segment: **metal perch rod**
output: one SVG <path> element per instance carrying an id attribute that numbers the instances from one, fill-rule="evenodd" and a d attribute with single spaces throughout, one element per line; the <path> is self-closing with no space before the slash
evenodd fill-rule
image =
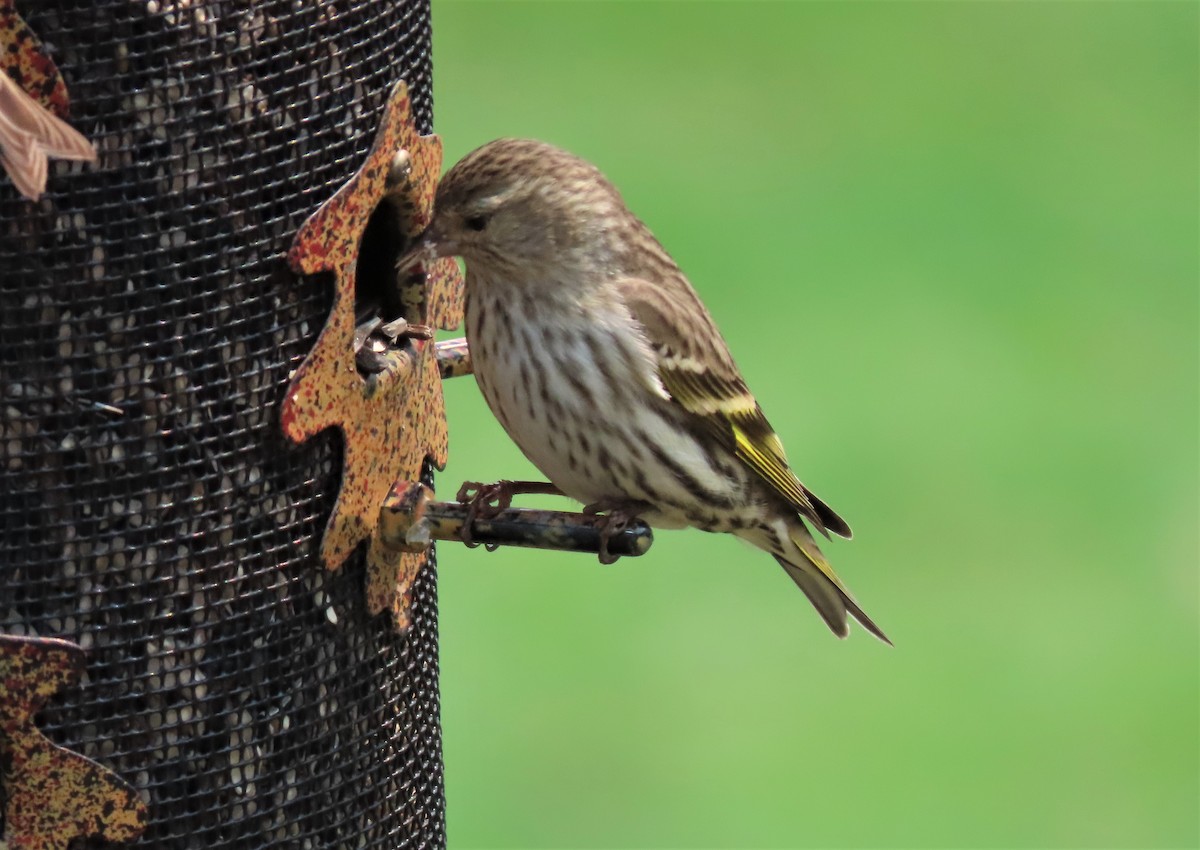
<path id="1" fill-rule="evenodd" d="M 533 509 L 508 508 L 491 517 L 477 516 L 472 527 L 472 541 L 489 547 L 510 546 L 600 554 L 602 517 L 579 513 Z M 429 501 L 424 504 L 416 521 L 421 528 L 414 536 L 411 506 L 392 502 L 384 506 L 380 534 L 389 545 L 399 548 L 412 547 L 414 538 L 460 542 L 469 507 L 466 503 Z M 608 553 L 617 556 L 639 556 L 648 551 L 653 541 L 653 531 L 644 521 L 636 520 L 626 528 L 613 534 L 608 541 Z"/>

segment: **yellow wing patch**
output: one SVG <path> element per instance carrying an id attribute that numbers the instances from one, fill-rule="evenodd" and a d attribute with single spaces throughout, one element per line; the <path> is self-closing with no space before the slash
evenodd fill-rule
<path id="1" fill-rule="evenodd" d="M 826 535 L 830 527 L 843 536 L 850 536 L 849 526 L 826 505 L 806 490 L 790 469 L 782 445 L 737 370 L 713 322 L 681 272 L 675 275 L 657 276 L 653 284 L 635 277 L 619 280 L 616 287 L 635 321 L 639 323 L 657 360 L 659 378 L 670 399 L 695 417 L 697 423 L 800 513 Z"/>
<path id="2" fill-rule="evenodd" d="M 788 466 L 781 441 L 769 425 L 757 403 L 743 383 L 722 380 L 711 373 L 690 369 L 659 368 L 664 386 L 676 402 L 707 421 L 714 436 L 729 445 L 731 436 L 734 455 L 766 482 L 799 512 L 811 517 L 815 511 L 801 484 Z"/>
<path id="3" fill-rule="evenodd" d="M 814 510 L 799 481 L 787 466 L 782 454 L 782 444 L 772 430 L 763 438 L 756 440 L 735 422 L 731 421 L 737 456 L 765 480 L 800 512 L 811 515 Z"/>

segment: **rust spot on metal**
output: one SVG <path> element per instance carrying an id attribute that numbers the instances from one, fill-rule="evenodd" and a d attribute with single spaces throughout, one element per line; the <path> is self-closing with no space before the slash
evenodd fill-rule
<path id="1" fill-rule="evenodd" d="M 69 98 L 66 84 L 53 60 L 38 37 L 28 26 L 16 10 L 12 0 L 0 0 L 0 72 L 6 73 L 36 100 L 60 118 L 66 119 L 69 109 Z"/>
<path id="2" fill-rule="evenodd" d="M 335 281 L 334 306 L 314 348 L 296 372 L 282 406 L 281 419 L 286 436 L 298 443 L 331 426 L 338 427 L 344 435 L 344 464 L 341 488 L 322 542 L 321 557 L 327 569 L 338 570 L 359 543 L 375 534 L 383 501 L 395 483 L 418 482 L 426 457 L 439 469 L 446 464 L 448 439 L 440 376 L 433 341 L 413 338 L 384 370 L 365 379 L 357 369 L 354 347 L 356 262 L 368 221 L 385 196 L 403 209 L 404 238 L 413 239 L 429 224 L 442 160 L 441 142 L 437 136 L 419 136 L 411 122 L 408 88 L 402 81 L 394 89 L 372 147 L 360 171 L 302 225 L 287 256 L 290 268 L 299 275 L 331 274 Z M 410 321 L 447 330 L 462 322 L 463 280 L 454 259 L 444 258 L 417 272 L 401 293 Z M 372 614 L 388 609 L 398 629 L 409 628 L 408 590 L 428 555 L 424 551 L 391 558 L 374 540 L 368 553 L 367 605 Z"/>
<path id="3" fill-rule="evenodd" d="M 98 763 L 51 743 L 34 725 L 34 716 L 55 693 L 77 681 L 83 670 L 84 650 L 69 641 L 0 635 L 0 767 L 5 799 L 5 837 L 9 847 L 27 850 L 64 850 L 77 837 L 97 836 L 110 841 L 128 841 L 140 835 L 147 824 L 146 807 L 134 789 Z"/>

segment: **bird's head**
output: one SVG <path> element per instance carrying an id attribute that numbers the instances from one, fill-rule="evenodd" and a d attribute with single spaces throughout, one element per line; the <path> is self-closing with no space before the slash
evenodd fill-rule
<path id="1" fill-rule="evenodd" d="M 551 145 L 534 140 L 500 139 L 481 146 L 454 165 L 439 183 L 432 222 L 405 259 L 432 259 L 445 256 L 461 256 L 470 271 L 498 273 L 504 277 L 536 278 L 543 269 L 563 271 L 576 263 L 601 263 L 609 249 L 613 224 L 628 214 L 617 191 L 592 164 Z"/>

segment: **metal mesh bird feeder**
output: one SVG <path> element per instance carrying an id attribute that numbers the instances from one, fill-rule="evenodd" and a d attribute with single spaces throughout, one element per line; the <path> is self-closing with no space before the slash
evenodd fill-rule
<path id="1" fill-rule="evenodd" d="M 149 810 L 145 832 L 127 847 L 420 847 L 444 845 L 444 804 L 439 723 L 435 572 L 431 561 L 412 590 L 412 627 L 405 636 L 365 610 L 362 555 L 327 573 L 315 558 L 342 470 L 341 442 L 329 431 L 296 448 L 281 433 L 277 410 L 290 375 L 313 346 L 332 305 L 330 287 L 300 285 L 280 260 L 303 221 L 356 171 L 369 149 L 393 83 L 407 79 L 416 127 L 428 133 L 432 118 L 428 4 L 419 0 L 41 0 L 16 6 L 52 54 L 70 89 L 70 122 L 95 143 L 101 167 L 56 162 L 44 198 L 28 203 L 0 179 L 0 634 L 63 638 L 82 647 L 87 658 L 76 685 L 62 689 L 39 716 L 38 727 L 51 741 L 98 762 L 130 784 Z M 88 837 L 72 847 L 112 846 Z"/>

